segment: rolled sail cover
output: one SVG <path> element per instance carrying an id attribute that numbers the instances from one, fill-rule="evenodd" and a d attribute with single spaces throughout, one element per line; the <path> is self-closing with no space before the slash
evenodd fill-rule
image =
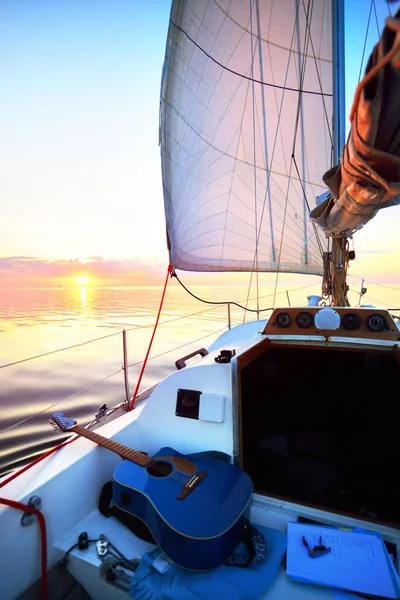
<path id="1" fill-rule="evenodd" d="M 357 88 L 350 116 L 351 128 L 347 142 L 343 149 L 341 164 L 326 172 L 323 178 L 333 196 L 329 197 L 310 213 L 312 219 L 318 223 L 327 233 L 339 234 L 344 233 L 349 235 L 360 228 L 378 213 L 380 209 L 400 203 L 400 8 L 394 17 L 388 18 L 380 39 L 369 59 L 364 77 Z"/>

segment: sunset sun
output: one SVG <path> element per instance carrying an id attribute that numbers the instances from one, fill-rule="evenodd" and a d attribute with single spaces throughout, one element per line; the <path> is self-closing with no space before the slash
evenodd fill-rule
<path id="1" fill-rule="evenodd" d="M 75 278 L 75 282 L 80 285 L 87 285 L 89 282 L 90 281 L 88 277 L 86 276 L 78 276 Z"/>

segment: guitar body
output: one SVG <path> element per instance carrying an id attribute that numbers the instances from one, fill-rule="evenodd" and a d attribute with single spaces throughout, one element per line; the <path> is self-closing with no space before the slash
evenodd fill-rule
<path id="1" fill-rule="evenodd" d="M 195 571 L 206 571 L 218 567 L 232 554 L 239 543 L 244 519 L 249 516 L 250 504 L 253 488 L 251 479 L 245 472 L 232 464 L 217 460 L 188 455 L 184 455 L 166 446 L 154 455 L 152 464 L 146 468 L 126 459 L 115 468 L 113 480 L 113 503 L 121 509 L 141 519 L 147 526 L 163 552 L 180 567 Z"/>
<path id="2" fill-rule="evenodd" d="M 244 522 L 249 515 L 253 488 L 251 479 L 244 471 L 232 464 L 217 460 L 204 458 L 194 455 L 184 455 L 166 446 L 152 457 L 106 438 L 93 431 L 80 426 L 61 412 L 52 414 L 51 422 L 57 429 L 76 433 L 118 454 L 125 460 L 116 467 L 113 477 L 113 503 L 119 508 L 143 521 L 164 553 L 180 567 L 195 571 L 207 571 L 217 567 L 226 561 L 241 541 Z"/>

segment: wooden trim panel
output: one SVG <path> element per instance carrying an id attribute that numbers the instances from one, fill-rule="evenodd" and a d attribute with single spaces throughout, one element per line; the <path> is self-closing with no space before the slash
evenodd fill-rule
<path id="1" fill-rule="evenodd" d="M 356 307 L 332 307 L 309 306 L 305 307 L 299 307 L 279 308 L 275 309 L 268 321 L 264 329 L 263 334 L 268 335 L 322 335 L 328 337 L 338 336 L 352 338 L 361 338 L 375 340 L 392 340 L 396 342 L 400 340 L 400 332 L 389 312 L 383 309 Z M 340 317 L 340 325 L 338 329 L 330 330 L 317 329 L 314 324 L 314 318 L 316 314 L 326 308 L 330 308 L 338 313 Z M 374 315 L 378 315 L 384 319 L 386 323 L 385 328 L 380 332 L 372 331 L 368 325 L 368 321 Z M 296 320 L 301 313 L 309 313 L 312 317 L 312 324 L 308 327 L 302 327 L 297 324 Z M 361 322 L 359 327 L 355 329 L 346 328 L 345 323 L 346 321 L 345 316 L 352 314 L 353 320 L 359 318 Z M 289 317 L 289 325 L 286 327 L 279 326 L 277 318 L 280 313 L 286 313 Z"/>

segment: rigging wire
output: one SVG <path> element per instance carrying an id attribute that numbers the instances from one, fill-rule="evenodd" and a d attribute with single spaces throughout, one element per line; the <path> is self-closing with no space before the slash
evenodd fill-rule
<path id="1" fill-rule="evenodd" d="M 39 415 L 44 413 L 55 407 L 60 404 L 72 399 L 100 384 L 123 371 L 123 366 L 117 371 L 108 375 L 84 388 L 79 389 L 78 391 L 71 394 L 40 410 L 37 410 L 34 415 L 31 415 L 25 418 L 18 422 L 13 424 L 6 428 L 1 430 L 1 433 L 5 434 L 4 433 L 13 429 L 31 420 Z"/>
<path id="2" fill-rule="evenodd" d="M 372 0 L 374 10 L 375 22 L 377 30 L 378 38 L 382 37 L 381 36 L 381 29 L 379 25 L 377 11 L 375 0 Z"/>
<path id="3" fill-rule="evenodd" d="M 218 61 L 206 51 L 188 35 L 186 31 L 170 20 L 170 22 L 174 27 L 188 38 L 190 42 L 194 45 L 206 56 L 221 68 L 243 79 L 268 87 L 279 89 L 286 91 L 291 91 L 298 92 L 298 89 L 278 85 L 256 79 L 253 80 L 253 78 L 233 70 Z M 303 89 L 304 93 L 312 95 L 332 97 L 332 93 L 321 92 L 317 92 L 312 90 L 304 90 Z"/>
<path id="4" fill-rule="evenodd" d="M 120 335 L 120 331 L 114 333 L 103 336 L 90 340 L 76 344 L 66 347 L 61 348 L 47 352 L 31 357 L 30 357 L 9 363 L 0 365 L 0 369 L 29 361 L 35 359 L 40 358 L 63 351 L 83 346 L 92 342 L 97 341 L 118 335 Z"/>
<path id="5" fill-rule="evenodd" d="M 3 368 L 12 366 L 29 361 L 72 349 L 105 339 L 106 338 L 116 336 L 121 334 L 120 330 L 117 332 L 103 336 L 91 339 L 81 343 L 61 348 L 37 355 L 2 365 L 0 365 L 0 369 Z M 203 314 L 215 309 L 207 309 L 209 310 L 195 312 L 190 314 L 176 317 L 163 321 L 159 324 L 160 326 L 167 325 L 175 321 L 178 321 L 182 319 Z M 126 332 L 136 331 L 142 329 L 147 329 L 154 326 L 150 323 L 149 325 L 129 326 L 125 328 Z"/>
<path id="6" fill-rule="evenodd" d="M 268 203 L 270 216 L 271 238 L 271 243 L 273 256 L 273 260 L 276 260 L 275 251 L 274 235 L 272 226 L 273 216 L 270 191 L 270 180 L 275 153 L 282 113 L 285 94 L 285 92 L 291 89 L 285 85 L 288 77 L 290 62 L 292 57 L 294 42 L 296 35 L 296 23 L 293 28 L 291 41 L 285 74 L 285 84 L 283 87 L 283 92 L 278 112 L 278 118 L 276 126 L 272 152 L 270 161 L 268 161 L 268 147 L 265 132 L 266 120 L 266 112 L 263 105 L 262 115 L 264 127 L 265 160 L 267 168 L 267 185 L 263 203 L 257 235 L 256 252 L 257 253 L 266 204 L 268 195 Z M 288 186 L 285 194 L 286 202 L 284 213 L 283 230 L 285 225 L 287 210 L 289 183 L 290 185 L 291 168 L 289 169 Z M 280 259 L 283 240 L 283 235 L 281 241 L 277 271 L 274 297 L 276 298 L 276 294 L 280 265 Z M 253 113 L 254 111 L 254 85 L 252 86 L 253 100 Z M 253 270 L 256 260 L 258 255 L 253 256 Z M 253 161 L 255 170 L 256 163 L 255 158 L 255 149 Z M 255 140 L 255 127 L 253 124 L 253 136 Z M 260 69 L 262 72 L 262 62 L 260 57 Z M 251 275 L 249 287 L 250 289 L 253 272 Z M 263 88 L 261 88 L 262 92 L 262 102 L 264 98 L 263 93 Z M 261 39 L 259 34 L 259 44 L 261 44 Z M 243 323 L 245 320 L 245 313 L 243 317 Z M 302 54 L 299 48 L 299 56 Z M 296 143 L 294 138 L 293 146 Z M 251 293 L 249 288 L 248 295 Z M 320 86 L 322 92 L 321 81 Z M 271 55 L 270 58 L 272 64 Z"/>
<path id="7" fill-rule="evenodd" d="M 358 78 L 358 83 L 360 82 L 363 70 L 363 65 L 364 61 L 367 42 L 372 13 L 372 11 L 374 4 L 374 0 L 371 0 L 369 13 L 367 25 L 364 39 L 363 50 L 361 59 L 360 64 L 360 66 Z M 375 18 L 376 16 L 376 9 L 375 11 Z"/>
<path id="8" fill-rule="evenodd" d="M 304 61 L 300 66 L 300 76 L 298 92 L 297 109 L 296 120 L 294 130 L 292 149 L 292 159 L 290 162 L 289 170 L 287 180 L 287 186 L 285 196 L 284 215 L 283 219 L 278 262 L 278 266 L 276 270 L 275 287 L 275 295 L 277 290 L 280 270 L 280 263 L 283 241 L 283 234 L 286 224 L 287 209 L 289 201 L 289 189 L 291 182 L 293 162 L 293 158 L 295 155 L 295 149 L 298 132 L 298 127 L 303 87 L 303 81 L 305 69 L 305 55 L 304 57 Z M 292 38 L 290 52 L 288 62 L 290 59 L 296 37 L 295 33 L 297 33 L 297 40 L 299 43 L 299 34 L 296 25 L 299 22 L 297 18 L 295 25 Z M 307 10 L 305 15 L 307 24 L 308 21 L 308 14 Z M 300 48 L 299 50 L 299 61 L 300 59 Z M 306 49 L 306 42 L 303 43 Z M 299 180 L 301 180 L 298 173 Z M 298 4 L 297 9 L 298 11 Z"/>
<path id="9" fill-rule="evenodd" d="M 312 53 L 312 57 L 314 60 L 315 70 L 319 85 L 320 91 L 320 95 L 322 99 L 322 104 L 326 121 L 328 134 L 330 139 L 331 144 L 333 145 L 332 128 L 332 124 L 330 119 L 328 113 L 327 107 L 325 101 L 325 97 L 333 97 L 333 94 L 328 94 L 323 92 L 323 89 L 320 71 L 318 68 L 317 56 L 314 47 L 312 36 L 311 34 L 310 21 L 308 17 L 308 8 L 306 12 L 305 1 L 303 0 L 303 8 L 305 15 L 305 26 L 308 32 L 308 40 L 307 44 L 309 43 L 311 47 Z M 302 88 L 302 93 L 307 93 L 307 91 Z M 303 56 L 306 58 L 307 54 Z"/>
<path id="10" fill-rule="evenodd" d="M 175 277 L 181 286 L 189 295 L 203 303 L 215 305 L 234 305 L 248 312 L 262 312 L 270 310 L 274 310 L 273 306 L 268 308 L 262 309 L 250 309 L 236 302 L 232 301 L 211 301 L 203 299 L 199 297 L 190 291 L 181 281 L 177 275 L 174 269 L 172 267 L 171 277 Z"/>
<path id="11" fill-rule="evenodd" d="M 253 267 L 249 284 L 248 295 L 249 296 L 254 269 L 255 267 L 256 279 L 257 315 L 259 314 L 259 281 L 258 277 L 259 265 L 258 259 L 259 239 L 262 221 L 260 220 L 259 228 L 257 225 L 257 219 L 258 215 L 257 210 L 257 162 L 256 155 L 257 151 L 256 144 L 256 103 L 255 92 L 254 69 L 254 64 L 255 46 L 257 41 L 253 41 L 253 4 L 255 3 L 250 2 L 250 25 L 251 65 L 252 81 L 251 85 L 252 103 L 253 148 L 253 166 L 254 188 L 254 218 L 255 244 L 253 263 Z M 257 37 L 259 47 L 259 56 L 261 81 L 263 79 L 263 68 L 261 56 L 261 39 L 259 25 L 259 9 L 258 0 L 255 0 L 257 21 L 258 28 Z M 264 139 L 266 143 L 265 125 L 266 117 L 264 94 L 264 87 L 261 88 L 263 111 Z M 268 147 L 265 143 L 266 161 L 266 165 L 268 165 Z M 246 314 L 244 313 L 243 320 Z"/>
<path id="12" fill-rule="evenodd" d="M 298 53 L 300 77 L 299 90 L 296 119 L 296 136 L 295 143 L 299 139 L 300 150 L 302 158 L 302 167 L 301 178 L 299 177 L 300 173 L 298 175 L 302 187 L 306 176 L 305 154 L 305 150 L 304 113 L 303 96 L 302 92 L 305 78 L 307 62 L 307 54 L 309 46 L 314 47 L 310 44 L 311 38 L 311 34 L 309 22 L 312 18 L 312 12 L 313 6 L 309 1 L 305 13 L 305 17 L 304 46 L 305 51 L 303 65 L 300 61 L 300 26 L 298 16 L 296 19 L 296 28 L 298 48 L 299 54 Z M 309 251 L 307 241 L 307 225 L 309 208 L 304 188 L 302 201 L 303 215 L 303 238 L 305 239 L 304 252 L 304 263 L 308 262 Z M 295 146 L 293 146 L 292 156 L 295 156 Z M 297 135 L 299 129 L 300 136 Z M 305 9 L 304 0 L 303 7 Z M 314 62 L 316 62 L 314 55 Z M 318 74 L 318 67 L 316 71 Z"/>
<path id="13" fill-rule="evenodd" d="M 220 333 L 226 329 L 226 325 L 224 327 L 218 330 L 209 333 L 196 339 L 192 340 L 189 342 L 176 347 L 172 350 L 168 350 L 153 356 L 149 357 L 148 361 L 150 361 L 171 353 L 172 351 L 175 352 L 193 344 L 203 340 L 209 337 Z M 144 361 L 138 361 L 138 362 L 127 365 L 128 369 L 132 367 L 137 366 Z"/>
<path id="14" fill-rule="evenodd" d="M 301 178 L 299 170 L 297 163 L 295 154 L 293 153 L 292 158 L 298 178 L 300 184 L 303 192 L 304 200 L 308 210 L 310 211 L 310 208 L 305 189 L 303 181 L 303 178 Z M 316 224 L 312 220 L 312 225 L 316 242 L 320 250 L 322 257 L 323 253 L 323 249 L 321 239 L 319 235 L 319 229 Z M 308 244 L 308 238 L 305 243 Z"/>

